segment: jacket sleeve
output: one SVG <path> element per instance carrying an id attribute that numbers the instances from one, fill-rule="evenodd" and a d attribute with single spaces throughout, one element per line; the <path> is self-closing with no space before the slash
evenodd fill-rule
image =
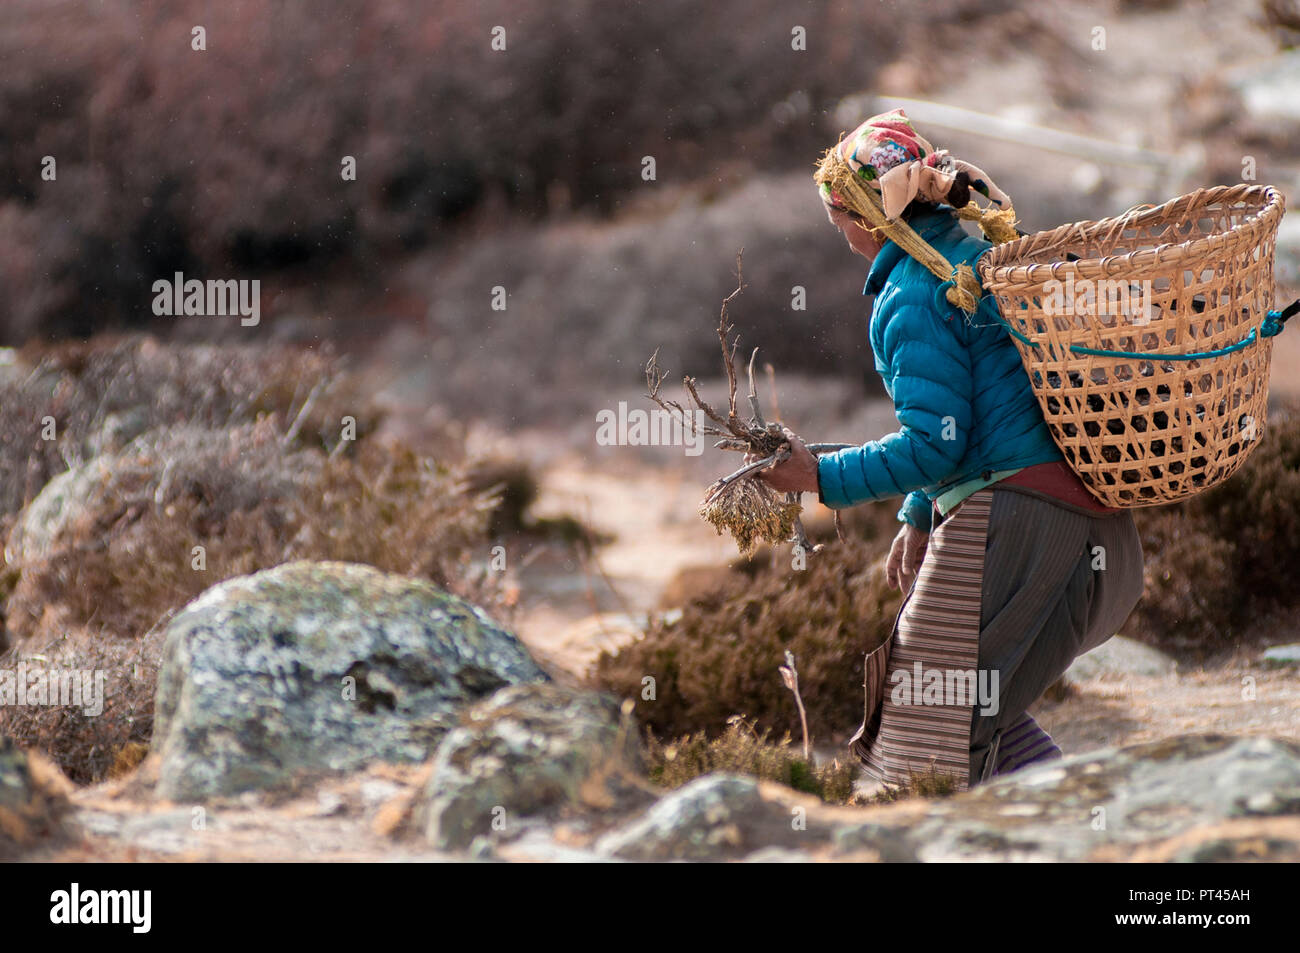
<path id="1" fill-rule="evenodd" d="M 924 492 L 920 490 L 915 490 L 908 494 L 897 516 L 899 520 L 927 533 L 932 529 L 933 515 L 933 507 L 931 502 Z"/>
<path id="2" fill-rule="evenodd" d="M 819 457 L 818 467 L 819 497 L 830 508 L 843 508 L 863 502 L 901 495 L 909 496 L 899 517 L 919 528 L 929 529 L 928 500 L 926 516 L 921 514 L 924 487 L 936 485 L 952 475 L 964 455 L 971 424 L 973 389 L 969 353 L 947 320 L 932 307 L 933 289 L 917 284 L 877 301 L 886 310 L 879 318 L 883 332 L 879 343 L 900 429 L 880 439 Z"/>

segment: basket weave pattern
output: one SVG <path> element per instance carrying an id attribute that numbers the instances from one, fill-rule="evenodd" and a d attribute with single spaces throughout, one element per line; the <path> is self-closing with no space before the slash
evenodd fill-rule
<path id="1" fill-rule="evenodd" d="M 1272 340 L 1260 336 L 1259 324 L 1274 302 L 1273 256 L 1276 231 L 1285 207 L 1281 195 L 1272 187 L 1243 185 L 1202 189 L 1153 208 L 1095 222 L 1074 223 L 995 247 L 983 257 L 978 270 L 985 293 L 993 295 L 1010 329 L 1054 439 L 1090 491 L 1106 505 L 1128 507 L 1167 503 L 1201 491 L 1232 475 L 1256 444 L 1264 426 Z M 1123 356 L 1088 354 L 1084 350 L 1122 352 Z M 1184 359 L 1229 349 L 1228 353 Z"/>

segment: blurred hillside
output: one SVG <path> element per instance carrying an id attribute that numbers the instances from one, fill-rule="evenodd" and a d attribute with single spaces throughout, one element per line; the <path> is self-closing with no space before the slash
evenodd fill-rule
<path id="1" fill-rule="evenodd" d="M 805 166 L 823 137 L 820 108 L 845 89 L 860 89 L 901 49 L 906 35 L 877 31 L 862 4 L 777 0 L 724 0 L 706 5 L 678 0 L 652 3 L 346 0 L 327 6 L 271 0 L 109 0 L 103 3 L 19 0 L 0 6 L 0 180 L 7 294 L 0 320 L 9 343 L 34 334 L 77 334 L 147 319 L 147 281 L 176 270 L 317 279 L 345 270 L 377 280 L 393 254 L 461 237 L 469 219 L 489 229 L 554 214 L 614 212 L 640 182 L 641 157 L 655 155 L 663 181 L 679 182 L 733 168 Z M 960 0 L 951 6 L 958 21 L 1009 6 L 994 0 Z M 789 49 L 795 23 L 813 37 L 805 54 Z M 48 154 L 59 162 L 56 182 L 41 181 L 41 161 Z M 342 157 L 357 159 L 357 181 L 340 180 Z M 191 49 L 191 29 L 205 28 L 207 51 Z M 492 49 L 493 27 L 504 27 L 505 50 Z M 922 19 L 901 9 L 904 23 Z"/>
<path id="2" fill-rule="evenodd" d="M 1290 45 L 1300 16 L 1287 0 L 948 1 L 932 4 L 814 0 L 604 2 L 339 0 L 328 7 L 275 0 L 111 0 L 91 5 L 61 0 L 9 0 L 0 18 L 0 346 L 131 327 L 177 338 L 335 342 L 367 353 L 392 401 L 517 425 L 583 415 L 639 388 L 640 364 L 658 346 L 671 373 L 716 374 L 712 320 L 743 246 L 749 289 L 735 311 L 739 329 L 784 373 L 833 374 L 866 393 L 879 392 L 864 338 L 863 266 L 826 222 L 808 179 L 813 160 L 845 128 L 901 100 L 931 140 L 981 164 L 1012 194 L 1027 229 L 1111 214 L 1200 185 L 1241 180 L 1246 155 L 1257 178 L 1294 190 L 1300 118 L 1285 106 L 1297 84 Z M 188 277 L 261 280 L 262 322 L 254 329 L 229 319 L 153 317 L 151 283 L 180 271 Z M 1299 246 L 1294 229 L 1283 235 L 1284 278 Z M 195 25 L 205 28 L 206 51 L 190 48 Z M 356 181 L 340 176 L 345 156 L 356 158 Z M 57 179 L 42 179 L 44 156 L 57 160 Z M 797 287 L 807 295 L 807 311 L 791 310 Z M 655 179 L 642 179 L 644 157 L 655 159 Z M 496 288 L 505 292 L 506 311 L 490 306 Z M 505 50 L 493 49 L 494 27 L 504 28 Z"/>

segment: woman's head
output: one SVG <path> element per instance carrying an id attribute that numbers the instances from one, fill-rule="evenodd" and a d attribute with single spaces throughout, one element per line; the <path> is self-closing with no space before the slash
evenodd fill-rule
<path id="1" fill-rule="evenodd" d="M 826 205 L 828 218 L 843 234 L 850 248 L 856 253 L 869 260 L 873 260 L 886 239 L 879 229 L 871 227 L 859 214 L 844 209 Z"/>
<path id="2" fill-rule="evenodd" d="M 885 229 L 873 225 L 857 212 L 827 202 L 825 206 L 829 221 L 842 232 L 849 246 L 854 252 L 871 261 L 889 237 Z M 910 222 L 914 216 L 936 210 L 939 206 L 933 203 L 916 199 L 909 203 L 898 218 L 903 222 Z"/>
<path id="3" fill-rule="evenodd" d="M 862 249 L 874 246 L 877 251 L 895 222 L 908 220 L 915 212 L 944 204 L 960 209 L 970 203 L 972 189 L 986 196 L 992 204 L 1003 210 L 1010 208 L 1010 200 L 980 169 L 935 149 L 918 133 L 900 108 L 869 119 L 825 153 L 814 176 L 831 221 L 843 230 L 853 250 L 872 258 Z M 869 236 L 865 239 L 855 234 L 854 229 Z"/>

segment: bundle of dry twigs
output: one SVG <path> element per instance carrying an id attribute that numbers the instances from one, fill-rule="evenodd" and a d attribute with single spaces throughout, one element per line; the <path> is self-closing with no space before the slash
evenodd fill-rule
<path id="1" fill-rule="evenodd" d="M 709 485 L 699 510 L 701 516 L 717 528 L 719 534 L 726 530 L 733 536 L 742 555 L 751 555 L 760 541 L 772 543 L 791 541 L 810 554 L 822 548 L 809 542 L 800 517 L 802 509 L 797 493 L 779 493 L 755 477 L 757 473 L 790 457 L 791 449 L 781 423 L 764 419 L 754 378 L 754 364 L 759 350 L 755 348 L 748 361 L 748 400 L 751 416 L 745 421 L 737 414 L 737 375 L 734 362 L 740 341 L 728 316 L 728 305 L 743 292 L 742 254 L 737 254 L 737 287 L 722 302 L 717 332 L 729 387 L 727 415 L 723 416 L 700 397 L 695 379 L 685 375 L 682 383 L 691 401 L 707 420 L 703 424 L 679 402 L 659 396 L 665 375 L 657 363 L 657 349 L 646 364 L 647 397 L 666 411 L 679 417 L 685 432 L 717 437 L 716 448 L 742 452 L 758 458 Z M 814 454 L 841 449 L 847 444 L 806 444 Z"/>

